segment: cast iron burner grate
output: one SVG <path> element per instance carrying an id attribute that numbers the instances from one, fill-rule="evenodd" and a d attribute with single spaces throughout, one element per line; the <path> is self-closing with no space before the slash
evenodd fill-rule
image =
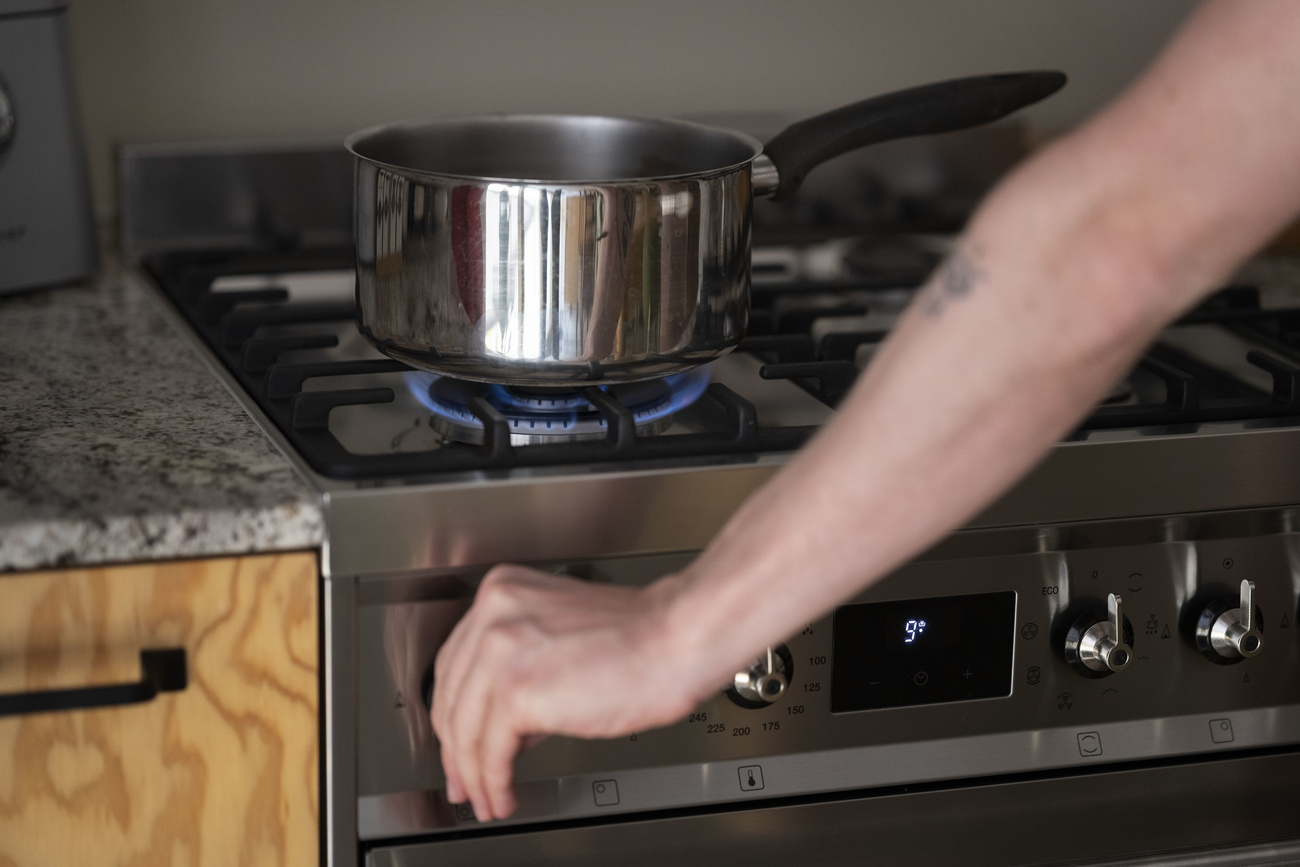
<path id="1" fill-rule="evenodd" d="M 1267 389 L 1251 386 L 1239 377 L 1158 341 L 1070 438 L 1085 439 L 1093 432 L 1134 428 L 1145 435 L 1164 435 L 1193 432 L 1204 423 L 1294 418 L 1300 415 L 1300 310 L 1262 310 L 1257 289 L 1231 285 L 1213 295 L 1174 325 L 1217 325 L 1244 336 L 1256 347 L 1242 351 L 1244 365 L 1255 368 L 1272 383 Z M 837 319 L 855 320 L 867 314 L 874 282 L 857 284 L 807 284 L 779 289 L 756 287 L 755 309 L 742 348 L 768 361 L 759 371 L 763 378 L 790 379 L 830 406 L 837 406 L 854 383 L 861 368 L 861 353 L 882 343 L 888 330 L 831 330 L 816 337 L 813 323 Z M 791 298 L 808 298 L 807 303 L 777 304 Z"/>
<path id="2" fill-rule="evenodd" d="M 448 442 L 423 450 L 374 454 L 349 451 L 330 430 L 330 413 L 337 409 L 395 402 L 396 391 L 384 383 L 396 375 L 422 376 L 403 364 L 371 353 L 364 358 L 330 356 L 354 326 L 354 300 L 310 301 L 290 299 L 288 290 L 270 284 L 239 291 L 213 291 L 217 277 L 353 269 L 352 249 L 260 253 L 177 253 L 146 260 L 147 270 L 241 386 L 304 459 L 323 476 L 357 480 L 413 479 L 452 473 L 598 463 L 676 465 L 753 458 L 761 454 L 795 450 L 816 432 L 816 425 L 764 426 L 744 387 L 698 382 L 699 396 L 686 412 L 695 420 L 690 433 L 660 433 L 661 422 L 644 418 L 644 402 L 619 390 L 585 386 L 567 396 L 587 427 L 565 443 L 521 433 L 524 416 L 511 415 L 530 399 L 516 394 L 505 402 L 455 386 L 439 387 L 454 393 L 461 442 Z M 1260 371 L 1272 387 L 1249 384 L 1172 346 L 1155 345 L 1115 393 L 1121 397 L 1098 408 L 1073 437 L 1079 439 L 1101 431 L 1132 428 L 1145 435 L 1173 435 L 1210 422 L 1300 418 L 1300 310 L 1261 310 L 1257 291 L 1234 286 L 1217 294 L 1182 320 L 1183 324 L 1208 323 L 1249 337 L 1242 364 Z M 886 294 L 904 299 L 915 286 L 887 286 L 872 276 L 855 275 L 852 280 L 755 284 L 749 330 L 739 349 L 758 357 L 760 379 L 787 379 L 831 408 L 842 400 L 888 328 L 856 327 Z M 305 349 L 325 353 L 324 361 L 297 362 L 282 360 Z M 319 389 L 323 381 L 339 387 Z"/>

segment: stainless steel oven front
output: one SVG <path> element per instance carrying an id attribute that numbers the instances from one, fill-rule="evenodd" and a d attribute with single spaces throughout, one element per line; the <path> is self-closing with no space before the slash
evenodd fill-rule
<path id="1" fill-rule="evenodd" d="M 1094 861 L 1155 853 L 1166 859 L 1212 846 L 1223 864 L 1277 862 L 1300 853 L 1282 840 L 1300 835 L 1300 651 L 1296 638 L 1300 545 L 1295 508 L 1276 507 L 998 526 L 996 510 L 889 577 L 773 648 L 787 687 L 770 702 L 739 695 L 730 683 L 678 724 L 608 741 L 549 738 L 516 763 L 520 808 L 509 821 L 480 825 L 465 807 L 447 803 L 427 709 L 430 672 L 437 649 L 468 604 L 483 569 L 451 565 L 385 574 L 334 574 L 329 580 L 330 802 L 335 863 L 414 864 L 792 863 L 861 863 L 867 855 L 897 864 L 1034 864 Z M 644 520 L 641 552 L 590 540 L 586 558 L 514 557 L 591 581 L 639 585 L 684 564 L 692 550 L 663 551 L 672 535 L 661 516 Z M 1109 663 L 1078 652 L 1087 635 L 1122 649 Z M 344 501 L 334 517 L 366 537 L 364 511 Z M 744 491 L 742 486 L 702 499 L 723 512 Z M 381 515 L 371 515 L 371 545 L 382 545 Z M 1261 438 L 1254 460 L 1268 462 L 1270 449 Z M 790 593 L 816 576 L 791 575 Z"/>

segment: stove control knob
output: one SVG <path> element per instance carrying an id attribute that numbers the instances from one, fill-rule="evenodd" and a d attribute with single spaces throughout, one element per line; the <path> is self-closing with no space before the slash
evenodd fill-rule
<path id="1" fill-rule="evenodd" d="M 1258 654 L 1262 648 L 1261 613 L 1253 601 L 1254 583 L 1248 580 L 1242 580 L 1239 595 L 1227 594 L 1212 601 L 1202 612 L 1195 626 L 1195 639 L 1197 647 L 1207 658 L 1218 664 L 1234 664 Z"/>
<path id="2" fill-rule="evenodd" d="M 1065 643 L 1065 659 L 1081 673 L 1092 678 L 1104 677 L 1126 668 L 1132 661 L 1133 630 L 1130 622 L 1123 615 L 1121 597 L 1113 593 L 1108 596 L 1106 608 L 1089 611 L 1078 618 L 1068 630 Z"/>
<path id="3" fill-rule="evenodd" d="M 793 667 L 792 657 L 784 645 L 766 647 L 766 652 L 745 669 L 735 674 L 733 682 L 726 691 L 729 698 L 740 706 L 753 709 L 767 707 L 784 695 L 788 688 Z"/>

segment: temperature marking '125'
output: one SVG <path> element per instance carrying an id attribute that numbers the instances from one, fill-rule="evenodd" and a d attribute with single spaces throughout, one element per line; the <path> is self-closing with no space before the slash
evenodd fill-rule
<path id="1" fill-rule="evenodd" d="M 905 631 L 908 637 L 904 639 L 904 643 L 912 643 L 925 631 L 926 621 L 922 620 L 908 620 L 905 625 Z"/>

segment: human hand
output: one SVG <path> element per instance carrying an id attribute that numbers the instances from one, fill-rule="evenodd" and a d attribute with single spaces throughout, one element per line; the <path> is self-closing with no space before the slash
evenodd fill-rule
<path id="1" fill-rule="evenodd" d="M 473 605 L 437 654 L 432 720 L 440 745 L 449 801 L 470 801 L 479 821 L 509 817 L 516 805 L 511 779 L 516 753 L 551 733 L 590 738 L 619 736 L 670 723 L 687 714 L 714 686 L 707 677 L 682 677 L 692 667 L 669 635 L 667 612 L 674 590 L 673 578 L 637 588 L 594 584 L 509 565 L 496 567 L 484 577 Z"/>

